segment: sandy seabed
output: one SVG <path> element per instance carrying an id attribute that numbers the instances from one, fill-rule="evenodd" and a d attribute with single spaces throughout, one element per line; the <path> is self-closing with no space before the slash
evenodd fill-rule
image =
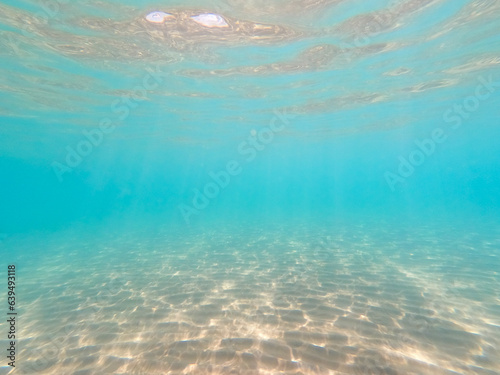
<path id="1" fill-rule="evenodd" d="M 500 241 L 491 232 L 489 237 L 479 233 L 457 233 L 423 228 L 418 231 L 372 230 L 360 226 L 312 231 L 308 229 L 231 232 L 215 231 L 186 237 L 157 234 L 139 239 L 131 234 L 88 241 L 61 237 L 46 242 L 49 251 L 30 258 L 28 251 L 17 259 L 18 275 L 19 334 L 17 366 L 14 370 L 6 366 L 0 368 L 0 374 L 55 374 L 59 375 L 126 374 L 409 374 L 468 374 L 489 375 L 500 374 Z M 29 240 L 15 246 L 30 247 Z M 6 322 L 1 322 L 1 330 L 6 331 Z"/>

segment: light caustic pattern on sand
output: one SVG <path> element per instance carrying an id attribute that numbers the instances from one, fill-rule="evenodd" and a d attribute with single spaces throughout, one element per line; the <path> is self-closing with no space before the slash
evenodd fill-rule
<path id="1" fill-rule="evenodd" d="M 316 231 L 298 228 L 293 233 L 252 231 L 205 234 L 175 237 L 157 234 L 137 241 L 137 236 L 95 239 L 82 245 L 64 245 L 63 237 L 49 244 L 65 250 L 23 266 L 30 271 L 24 279 L 24 308 L 21 341 L 20 365 L 12 374 L 362 374 L 437 374 L 493 374 L 500 371 L 499 334 L 500 291 L 498 241 L 472 232 L 457 239 L 454 231 L 424 229 L 419 231 L 380 230 L 371 234 L 363 227 Z M 477 243 L 482 243 L 481 252 L 487 256 L 477 257 Z"/>

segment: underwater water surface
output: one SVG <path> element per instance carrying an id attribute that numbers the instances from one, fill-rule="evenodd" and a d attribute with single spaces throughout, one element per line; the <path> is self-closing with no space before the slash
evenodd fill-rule
<path id="1" fill-rule="evenodd" d="M 0 1 L 0 248 L 2 275 L 0 334 L 1 351 L 0 374 L 94 375 L 103 374 L 326 374 L 343 375 L 500 374 L 500 81 L 500 3 L 487 0 L 336 0 L 90 1 Z"/>

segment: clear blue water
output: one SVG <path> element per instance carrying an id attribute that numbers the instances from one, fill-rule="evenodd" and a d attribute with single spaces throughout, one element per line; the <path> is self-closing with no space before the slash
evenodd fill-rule
<path id="1" fill-rule="evenodd" d="M 18 317 L 15 368 L 2 356 L 0 374 L 500 374 L 500 172 L 498 112 L 500 101 L 500 4 L 486 0 L 404 0 L 363 2 L 354 0 L 224 1 L 51 1 L 0 1 L 0 172 L 0 251 L 3 280 L 7 280 L 7 265 L 16 264 Z M 206 13 L 219 14 L 224 27 L 208 27 L 190 17 Z M 155 10 L 171 14 L 161 23 L 148 23 L 146 16 Z M 0 321 L 2 352 L 8 347 L 6 318 Z M 0 310 L 6 315 L 6 293 Z"/>

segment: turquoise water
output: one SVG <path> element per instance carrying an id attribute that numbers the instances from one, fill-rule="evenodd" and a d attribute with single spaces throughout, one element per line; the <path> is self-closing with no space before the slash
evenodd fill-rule
<path id="1" fill-rule="evenodd" d="M 486 0 L 406 0 L 361 2 L 356 0 L 196 1 L 84 1 L 0 1 L 0 173 L 0 250 L 4 290 L 1 313 L 7 316 L 7 265 L 16 265 L 16 307 L 17 311 L 15 367 L 2 355 L 0 374 L 416 374 L 500 374 L 500 171 L 498 114 L 500 106 L 500 3 Z M 7 317 L 0 320 L 2 352 L 9 348 Z M 170 14 L 156 24 L 145 19 L 154 10 Z M 217 20 L 218 26 L 200 23 L 199 19 Z"/>

